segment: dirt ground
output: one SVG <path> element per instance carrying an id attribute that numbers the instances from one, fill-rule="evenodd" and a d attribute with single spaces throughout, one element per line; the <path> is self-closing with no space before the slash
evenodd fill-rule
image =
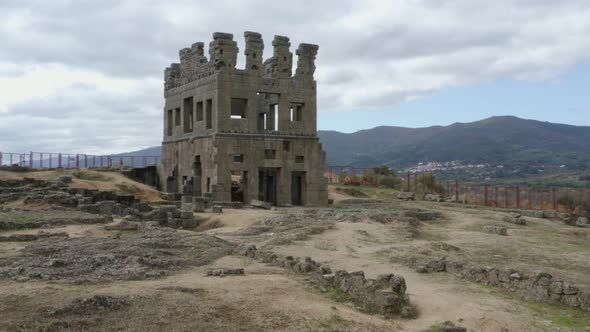
<path id="1" fill-rule="evenodd" d="M 432 324 L 449 320 L 475 331 L 590 331 L 590 314 L 580 310 L 522 300 L 509 292 L 462 280 L 448 273 L 419 274 L 404 264 L 404 258 L 433 259 L 445 257 L 471 264 L 530 269 L 548 271 L 587 289 L 590 285 L 590 229 L 573 227 L 554 220 L 529 218 L 527 227 L 503 223 L 504 212 L 447 203 L 394 201 L 392 192 L 386 189 L 360 188 L 364 195 L 329 188 L 336 205 L 326 208 L 226 209 L 220 214 L 198 212 L 199 227 L 194 230 L 175 230 L 145 223 L 136 231 L 107 231 L 104 224 L 54 224 L 44 231 L 69 233 L 68 240 L 40 240 L 32 242 L 0 242 L 0 331 L 162 331 L 435 331 Z M 333 269 L 362 270 L 370 278 L 388 272 L 404 276 L 411 302 L 416 306 L 418 313 L 415 319 L 390 319 L 358 310 L 353 304 L 336 298 L 311 286 L 305 277 L 243 257 L 225 253 L 229 246 L 248 243 L 280 254 L 311 258 L 330 265 Z M 104 188 L 116 188 L 116 183 L 138 184 L 107 172 L 111 181 L 75 179 L 74 184 L 105 182 Z M 417 221 L 400 217 L 399 211 L 438 212 L 433 220 Z M 223 268 L 244 268 L 245 275 L 218 277 L 205 276 L 210 269 Z M 508 227 L 509 236 L 499 236 L 481 232 L 482 226 L 500 223 Z M 14 231 L 1 231 L 0 235 L 36 234 L 37 228 Z M 209 241 L 213 241 L 220 249 L 208 252 Z M 83 265 L 84 269 L 73 275 L 69 273 Z M 41 174 L 50 180 L 58 174 Z M 61 270 L 53 271 L 56 259 Z M 134 269 L 143 271 L 139 277 Z"/>

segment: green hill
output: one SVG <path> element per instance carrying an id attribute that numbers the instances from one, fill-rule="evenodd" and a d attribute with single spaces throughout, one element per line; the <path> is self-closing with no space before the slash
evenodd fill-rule
<path id="1" fill-rule="evenodd" d="M 384 164 L 398 168 L 415 164 L 419 162 L 460 160 L 474 163 L 544 165 L 566 165 L 570 169 L 580 169 L 590 166 L 590 127 L 576 126 L 522 119 L 510 116 L 498 116 L 471 123 L 457 123 L 447 126 L 436 126 L 424 128 L 410 128 L 383 126 L 348 134 L 332 131 L 320 131 L 319 136 L 327 153 L 328 165 L 339 165 L 371 166 Z"/>

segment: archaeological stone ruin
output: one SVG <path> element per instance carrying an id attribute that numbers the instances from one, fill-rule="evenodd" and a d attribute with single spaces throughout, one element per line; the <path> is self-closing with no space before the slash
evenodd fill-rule
<path id="1" fill-rule="evenodd" d="M 289 37 L 273 36 L 273 56 L 263 61 L 264 44 L 260 33 L 246 31 L 245 35 L 245 69 L 237 69 L 236 64 L 239 50 L 232 34 L 215 32 L 209 46 L 209 57 L 205 56 L 204 43 L 198 42 L 180 51 L 180 63 L 174 63 L 165 70 L 165 86 L 164 131 L 162 147 L 161 188 L 167 193 L 191 197 L 197 211 L 203 206 L 202 200 L 226 203 L 260 201 L 282 206 L 289 205 L 320 206 L 327 205 L 327 184 L 323 177 L 325 166 L 325 154 L 317 136 L 316 119 L 317 108 L 316 101 L 315 61 L 318 45 L 301 43 L 297 49 L 297 67 L 293 75 Z"/>

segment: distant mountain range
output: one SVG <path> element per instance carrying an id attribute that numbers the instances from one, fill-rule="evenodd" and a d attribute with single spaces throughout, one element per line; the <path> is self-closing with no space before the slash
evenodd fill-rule
<path id="1" fill-rule="evenodd" d="M 113 156 L 161 156 L 161 146 L 154 146 L 156 147 L 151 147 L 135 151 L 122 153 L 118 154 L 114 154 Z"/>
<path id="2" fill-rule="evenodd" d="M 447 126 L 435 126 L 424 128 L 410 128 L 383 126 L 347 134 L 334 131 L 323 131 L 319 133 L 324 148 L 327 152 L 329 164 L 366 166 L 381 165 L 388 165 L 396 167 L 403 167 L 421 162 L 458 160 L 476 163 L 509 164 L 521 163 L 531 165 L 558 165 L 565 164 L 573 168 L 590 167 L 590 127 L 576 126 L 522 119 L 511 116 L 497 116 L 475 122 L 467 123 L 457 123 Z"/>
<path id="3" fill-rule="evenodd" d="M 361 167 L 381 165 L 391 166 L 397 169 L 414 165 L 420 162 L 439 161 L 443 162 L 456 160 L 473 163 L 486 163 L 508 165 L 538 165 L 553 166 L 566 165 L 570 169 L 590 168 L 590 127 L 559 124 L 523 119 L 511 116 L 498 116 L 469 123 L 457 123 L 447 126 L 435 126 L 423 128 L 409 128 L 389 126 L 383 126 L 351 133 L 343 133 L 335 131 L 319 131 L 318 134 L 326 152 L 329 165 L 347 165 Z M 160 155 L 160 147 L 152 147 L 147 149 L 123 154 L 125 155 Z"/>

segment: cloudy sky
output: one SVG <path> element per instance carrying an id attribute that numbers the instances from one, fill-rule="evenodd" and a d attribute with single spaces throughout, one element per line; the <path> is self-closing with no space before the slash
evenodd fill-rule
<path id="1" fill-rule="evenodd" d="M 262 32 L 266 45 L 265 58 L 271 55 L 270 41 L 275 34 L 290 36 L 293 47 L 302 42 L 319 43 L 316 77 L 318 82 L 319 128 L 348 132 L 380 125 L 393 125 L 419 127 L 473 121 L 494 115 L 512 115 L 539 120 L 590 126 L 590 0 L 430 0 L 300 1 L 287 3 L 280 1 L 237 1 L 55 0 L 0 0 L 0 151 L 55 151 L 89 153 L 123 152 L 160 144 L 162 134 L 163 70 L 169 63 L 178 61 L 178 50 L 197 41 L 209 42 L 214 31 L 233 32 L 243 58 L 243 30 Z"/>

